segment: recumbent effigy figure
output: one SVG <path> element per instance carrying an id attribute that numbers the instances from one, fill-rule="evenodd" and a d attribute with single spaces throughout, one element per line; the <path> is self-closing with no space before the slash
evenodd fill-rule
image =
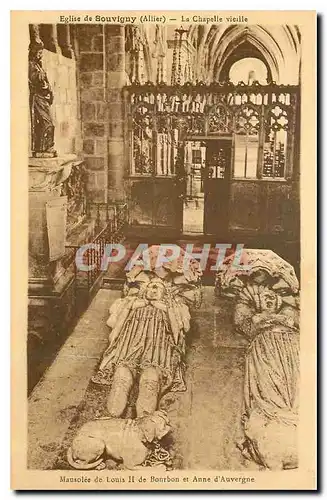
<path id="1" fill-rule="evenodd" d="M 143 253 L 144 262 L 148 262 L 150 266 L 138 265 L 126 274 L 126 281 L 122 298 L 115 301 L 112 306 L 107 324 L 111 329 L 108 346 L 103 356 L 98 372 L 93 378 L 93 382 L 109 386 L 107 405 L 108 413 L 113 417 L 119 417 L 123 415 L 129 401 L 129 395 L 134 384 L 138 384 L 138 394 L 136 404 L 137 418 L 152 413 L 157 409 L 160 397 L 170 391 L 184 391 L 186 388 L 184 380 L 185 335 L 190 328 L 190 314 L 189 307 L 199 307 L 201 302 L 200 276 L 202 275 L 198 261 L 192 260 L 181 248 L 179 258 L 156 267 L 159 247 L 153 246 Z"/>
<path id="2" fill-rule="evenodd" d="M 244 250 L 244 263 L 250 268 L 245 271 L 232 269 L 232 257 L 227 259 L 217 274 L 216 286 L 220 293 L 231 297 L 235 300 L 234 323 L 238 331 L 244 335 L 249 341 L 245 364 L 243 424 L 245 439 L 238 445 L 244 456 L 269 469 L 283 469 L 298 467 L 297 438 L 299 365 L 299 284 L 292 266 L 270 250 L 251 250 Z"/>

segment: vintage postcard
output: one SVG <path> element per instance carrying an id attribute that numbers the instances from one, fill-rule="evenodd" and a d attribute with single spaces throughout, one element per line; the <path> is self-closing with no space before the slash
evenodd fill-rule
<path id="1" fill-rule="evenodd" d="M 317 489 L 316 437 L 316 216 L 316 13 L 312 11 L 170 11 L 86 11 L 15 11 L 11 12 L 12 127 L 12 488 L 16 490 L 313 490 Z"/>

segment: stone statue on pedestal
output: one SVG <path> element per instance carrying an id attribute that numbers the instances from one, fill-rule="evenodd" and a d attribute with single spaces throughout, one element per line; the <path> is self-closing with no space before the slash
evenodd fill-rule
<path id="1" fill-rule="evenodd" d="M 54 146 L 54 125 L 50 110 L 53 100 L 53 93 L 46 74 L 42 66 L 42 61 L 43 43 L 40 41 L 36 41 L 30 44 L 29 51 L 29 81 L 30 101 L 31 123 L 32 151 L 32 156 L 40 158 L 52 158 L 57 156 Z"/>

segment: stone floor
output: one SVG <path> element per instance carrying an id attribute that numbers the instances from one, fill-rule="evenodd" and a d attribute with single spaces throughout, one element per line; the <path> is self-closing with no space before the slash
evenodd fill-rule
<path id="1" fill-rule="evenodd" d="M 193 326 L 187 341 L 187 371 L 186 375 L 187 391 L 183 393 L 168 394 L 162 401 L 162 407 L 167 410 L 173 429 L 167 445 L 173 456 L 173 468 L 192 469 L 237 470 L 258 467 L 242 458 L 235 444 L 241 435 L 240 418 L 242 406 L 242 389 L 245 342 L 242 337 L 234 333 L 231 323 L 231 308 L 229 302 L 215 298 L 213 287 L 204 287 L 204 300 L 201 309 L 194 312 Z M 105 389 L 89 382 L 107 343 L 107 328 L 105 324 L 111 303 L 120 295 L 120 291 L 101 289 L 81 318 L 72 334 L 61 349 L 57 357 L 33 391 L 29 400 L 29 438 L 28 467 L 35 469 L 62 469 L 69 468 L 65 460 L 65 451 L 77 429 L 85 421 L 105 414 Z"/>
<path id="2" fill-rule="evenodd" d="M 190 200 L 184 201 L 183 216 L 183 233 L 196 233 L 203 234 L 204 214 L 204 198 L 198 197 L 200 198 L 194 198 Z"/>

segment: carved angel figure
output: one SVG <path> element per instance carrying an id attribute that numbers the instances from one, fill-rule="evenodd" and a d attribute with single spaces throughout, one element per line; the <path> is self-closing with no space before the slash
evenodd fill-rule
<path id="1" fill-rule="evenodd" d="M 139 384 L 136 412 L 138 416 L 154 412 L 157 408 L 159 397 L 169 391 L 182 391 L 186 389 L 184 379 L 185 334 L 190 330 L 190 315 L 189 306 L 200 306 L 200 271 L 198 262 L 192 260 L 187 271 L 183 269 L 183 260 L 185 253 L 181 250 L 180 258 L 156 268 L 155 264 L 158 247 L 152 246 L 148 251 L 152 269 L 148 270 L 141 266 L 137 266 L 127 273 L 123 297 L 115 301 L 110 310 L 110 314 L 107 324 L 111 329 L 108 346 L 103 356 L 98 372 L 93 378 L 93 382 L 111 386 L 108 396 L 107 407 L 110 415 L 117 417 L 122 415 L 127 405 L 130 391 L 135 382 Z"/>

